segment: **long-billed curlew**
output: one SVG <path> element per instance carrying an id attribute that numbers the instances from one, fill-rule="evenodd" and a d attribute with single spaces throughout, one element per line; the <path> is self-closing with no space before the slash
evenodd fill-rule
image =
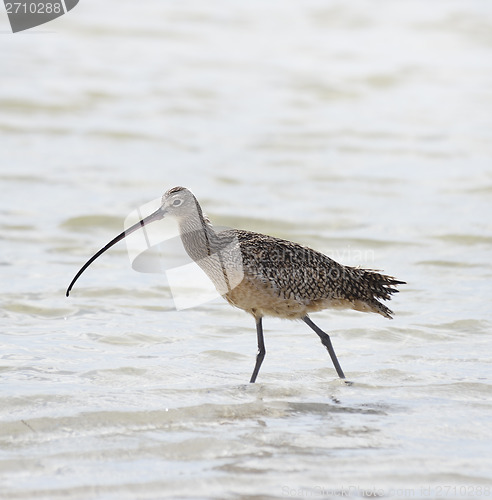
<path id="1" fill-rule="evenodd" d="M 163 194 L 161 207 L 117 236 L 87 261 L 74 277 L 66 292 L 67 297 L 74 284 L 87 267 L 98 257 L 124 237 L 150 223 L 168 217 L 173 217 L 177 220 L 184 248 L 192 260 L 197 263 L 212 281 L 220 294 L 231 304 L 252 314 L 256 322 L 258 349 L 255 366 L 250 381 L 254 384 L 266 353 L 263 334 L 262 319 L 265 315 L 291 319 L 301 319 L 315 331 L 328 351 L 339 377 L 345 378 L 328 335 L 312 322 L 308 313 L 330 308 L 350 308 L 360 311 L 378 313 L 391 320 L 392 311 L 378 300 L 390 300 L 392 294 L 398 291 L 394 286 L 406 283 L 389 276 L 370 270 L 341 265 L 321 253 L 296 243 L 266 235 L 238 229 L 216 230 L 204 214 L 194 195 L 185 187 L 175 187 Z"/>

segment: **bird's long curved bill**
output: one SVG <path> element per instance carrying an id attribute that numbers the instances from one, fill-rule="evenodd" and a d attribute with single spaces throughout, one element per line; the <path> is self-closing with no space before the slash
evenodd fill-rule
<path id="1" fill-rule="evenodd" d="M 96 259 L 107 250 L 124 238 L 128 235 L 150 223 L 154 221 L 160 220 L 165 216 L 164 211 L 161 206 L 159 209 L 127 229 L 117 236 L 102 248 L 87 261 L 76 274 L 67 289 L 66 294 L 67 298 L 69 295 L 71 290 L 75 283 L 81 275 L 90 265 Z"/>

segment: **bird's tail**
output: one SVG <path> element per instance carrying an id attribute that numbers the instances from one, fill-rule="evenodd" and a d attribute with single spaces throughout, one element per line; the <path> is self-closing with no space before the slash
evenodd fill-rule
<path id="1" fill-rule="evenodd" d="M 374 270 L 366 269 L 354 269 L 357 271 L 358 277 L 363 284 L 363 289 L 367 294 L 362 300 L 369 306 L 371 310 L 380 314 L 392 320 L 393 311 L 379 301 L 381 300 L 391 300 L 392 294 L 400 292 L 396 287 L 399 285 L 406 284 L 406 282 L 398 280 L 394 277 L 382 274 Z"/>

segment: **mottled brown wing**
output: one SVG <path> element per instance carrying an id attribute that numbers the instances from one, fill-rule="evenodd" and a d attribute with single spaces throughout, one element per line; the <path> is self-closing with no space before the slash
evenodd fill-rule
<path id="1" fill-rule="evenodd" d="M 378 299 L 389 300 L 392 294 L 398 291 L 393 286 L 405 283 L 372 270 L 344 266 L 323 254 L 297 243 L 257 233 L 245 231 L 235 231 L 240 244 L 245 274 L 253 276 L 272 288 L 276 295 L 283 298 L 301 300 L 307 302 L 322 299 L 337 299 L 366 302 L 383 315 L 390 318 L 391 311 L 379 302 Z"/>

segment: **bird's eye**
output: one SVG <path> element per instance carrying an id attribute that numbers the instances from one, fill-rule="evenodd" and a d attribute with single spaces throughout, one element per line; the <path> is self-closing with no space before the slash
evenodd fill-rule
<path id="1" fill-rule="evenodd" d="M 175 199 L 172 204 L 175 207 L 177 207 L 181 205 L 182 204 L 182 200 L 180 199 Z"/>

